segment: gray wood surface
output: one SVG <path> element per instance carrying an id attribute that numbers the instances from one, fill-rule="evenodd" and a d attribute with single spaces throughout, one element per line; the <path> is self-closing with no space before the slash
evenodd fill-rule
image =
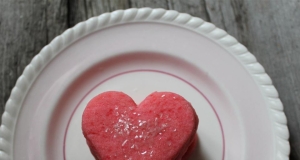
<path id="1" fill-rule="evenodd" d="M 0 113 L 4 111 L 4 106 L 17 79 L 21 74 L 26 65 L 31 61 L 32 57 L 38 53 L 42 47 L 49 43 L 54 37 L 60 34 L 68 28 L 73 26 L 79 22 L 100 14 L 118 9 L 123 9 L 135 7 L 147 7 L 173 9 L 196 16 L 213 23 L 218 27 L 223 29 L 235 37 L 251 51 L 257 58 L 260 63 L 265 67 L 266 71 L 271 77 L 285 107 L 285 112 L 287 116 L 290 133 L 291 155 L 291 160 L 300 160 L 300 72 L 300 0 L 262 0 L 257 1 L 249 0 L 110 0 L 0 0 L 0 109 Z"/>

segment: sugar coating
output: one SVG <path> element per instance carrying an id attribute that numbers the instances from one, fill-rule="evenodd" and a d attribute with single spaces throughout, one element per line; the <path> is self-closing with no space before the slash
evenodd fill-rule
<path id="1" fill-rule="evenodd" d="M 138 107 L 133 100 L 127 95 L 121 92 L 109 91 L 98 95 L 89 102 L 83 114 L 82 121 L 82 130 L 92 153 L 96 159 L 107 160 L 105 159 L 124 160 L 144 160 L 151 159 L 155 160 L 160 159 L 181 159 L 187 151 L 193 141 L 198 125 L 198 118 L 190 103 L 180 96 L 174 93 L 168 92 L 155 92 L 149 95 Z"/>

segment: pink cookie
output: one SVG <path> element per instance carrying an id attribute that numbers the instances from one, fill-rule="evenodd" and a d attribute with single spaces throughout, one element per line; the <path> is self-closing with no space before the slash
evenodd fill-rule
<path id="1" fill-rule="evenodd" d="M 196 147 L 198 143 L 198 138 L 196 134 L 193 140 L 185 154 L 182 158 L 181 160 L 188 160 L 188 159 L 196 148 Z"/>
<path id="2" fill-rule="evenodd" d="M 149 159 L 156 160 L 180 160 L 186 157 L 185 153 L 193 147 L 195 141 L 194 139 L 198 124 L 198 118 L 190 103 L 180 96 L 174 93 L 168 92 L 155 92 L 149 95 L 140 105 L 136 105 L 134 101 L 127 95 L 121 92 L 109 91 L 98 95 L 89 102 L 83 114 L 82 121 L 82 130 L 92 153 L 97 160 L 104 160 L 108 159 L 117 160 L 145 160 Z"/>

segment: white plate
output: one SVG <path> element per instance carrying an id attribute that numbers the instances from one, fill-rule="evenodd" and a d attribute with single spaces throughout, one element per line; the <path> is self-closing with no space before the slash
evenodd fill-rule
<path id="1" fill-rule="evenodd" d="M 6 110 L 2 117 L 0 149 L 0 159 L 29 160 L 89 160 L 93 160 L 81 131 L 81 115 L 86 104 L 94 96 L 104 91 L 111 90 L 123 91 L 131 96 L 138 103 L 153 91 L 170 91 L 180 94 L 190 101 L 196 110 L 200 120 L 199 128 L 197 132 L 200 138 L 198 148 L 191 159 L 219 160 L 287 160 L 290 148 L 287 140 L 289 135 L 286 124 L 286 118 L 277 92 L 268 76 L 252 54 L 248 52 L 246 48 L 225 32 L 211 24 L 190 15 L 161 9 L 144 9 L 132 9 L 104 14 L 77 25 L 56 38 L 38 54 L 26 68 L 23 74 L 19 79 L 6 105 Z"/>

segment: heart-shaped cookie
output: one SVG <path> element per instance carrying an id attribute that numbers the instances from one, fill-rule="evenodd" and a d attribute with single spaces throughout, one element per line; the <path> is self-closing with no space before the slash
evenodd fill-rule
<path id="1" fill-rule="evenodd" d="M 98 95 L 90 101 L 84 111 L 82 118 L 82 129 L 88 145 L 92 153 L 96 159 L 101 160 L 111 159 L 116 160 L 145 160 L 149 159 L 156 160 L 179 160 L 186 156 L 185 154 L 194 140 L 198 124 L 198 118 L 190 103 L 180 96 L 174 93 L 168 92 L 155 92 L 149 95 L 142 103 L 138 105 L 127 95 L 121 92 L 109 91 Z"/>

